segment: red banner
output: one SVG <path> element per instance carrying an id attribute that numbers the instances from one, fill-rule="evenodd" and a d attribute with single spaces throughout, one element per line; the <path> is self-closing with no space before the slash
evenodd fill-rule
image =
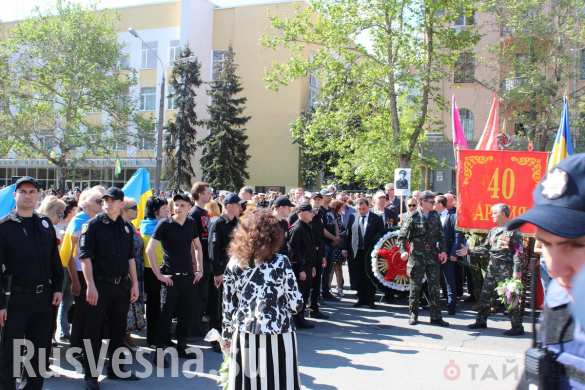
<path id="1" fill-rule="evenodd" d="M 544 152 L 500 151 L 459 150 L 458 159 L 457 183 L 459 202 L 457 210 L 457 223 L 459 228 L 466 230 L 479 230 L 486 231 L 494 227 L 491 214 L 491 207 L 497 203 L 506 203 L 511 208 L 511 219 L 522 214 L 532 206 L 532 192 L 546 172 L 548 153 Z M 527 224 L 520 230 L 524 233 L 535 233 L 534 226 Z"/>

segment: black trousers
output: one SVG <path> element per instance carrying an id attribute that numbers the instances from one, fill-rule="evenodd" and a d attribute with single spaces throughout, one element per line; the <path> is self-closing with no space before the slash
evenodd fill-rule
<path id="1" fill-rule="evenodd" d="M 96 286 L 98 293 L 98 300 L 96 306 L 89 305 L 85 300 L 83 310 L 86 317 L 84 327 L 84 334 L 83 338 L 89 340 L 92 351 L 87 351 L 84 344 L 83 346 L 84 356 L 83 363 L 86 379 L 91 378 L 97 379 L 100 373 L 90 371 L 90 366 L 87 359 L 92 355 L 97 367 L 97 360 L 102 343 L 102 332 L 107 333 L 110 338 L 110 342 L 108 350 L 108 356 L 111 356 L 116 349 L 123 346 L 123 342 L 126 334 L 128 312 L 130 300 L 130 281 L 124 279 L 120 284 L 116 285 L 111 283 L 100 281 L 96 281 Z"/>
<path id="2" fill-rule="evenodd" d="M 144 267 L 144 286 L 146 297 L 146 313 L 147 328 L 146 332 L 147 342 L 148 345 L 156 345 L 158 334 L 157 329 L 160 319 L 161 305 L 160 301 L 161 291 L 161 282 L 156 277 L 151 268 Z"/>
<path id="3" fill-rule="evenodd" d="M 83 344 L 82 340 L 85 329 L 84 330 L 86 317 L 85 313 L 86 297 L 86 290 L 87 288 L 83 274 L 83 272 L 79 271 L 77 273 L 80 284 L 80 294 L 76 297 L 74 297 L 74 309 L 72 321 L 71 334 L 71 347 L 77 347 L 81 348 Z"/>
<path id="4" fill-rule="evenodd" d="M 323 270 L 321 261 L 319 261 L 315 268 L 316 270 L 315 278 L 311 278 L 311 282 L 310 305 L 310 309 L 313 311 L 319 311 L 319 299 L 321 295 L 321 279 L 323 275 Z M 308 272 L 312 274 L 312 269 Z"/>
<path id="5" fill-rule="evenodd" d="M 177 342 L 178 346 L 184 348 L 186 345 L 186 341 L 190 334 L 191 326 L 193 315 L 193 309 L 195 300 L 196 288 L 193 284 L 194 275 L 186 276 L 173 276 L 173 286 L 167 286 L 163 285 L 161 291 L 161 302 L 162 306 L 158 328 L 158 338 L 157 347 L 163 348 L 167 346 L 170 339 L 170 332 L 173 315 L 177 313 L 178 321 L 176 330 Z"/>
<path id="6" fill-rule="evenodd" d="M 213 283 L 213 274 L 211 277 L 211 283 L 212 285 L 209 291 L 208 302 L 207 311 L 208 309 L 209 322 L 210 328 L 213 328 L 221 332 L 222 326 L 222 320 L 223 310 L 222 306 L 223 298 L 223 285 L 221 285 L 217 288 Z"/>
<path id="7" fill-rule="evenodd" d="M 304 321 L 305 317 L 305 309 L 307 306 L 311 297 L 311 287 L 313 283 L 312 272 L 312 266 L 301 268 L 293 267 L 296 278 L 298 283 L 299 289 L 303 297 L 304 305 L 303 307 L 294 317 L 296 321 Z M 306 275 L 306 278 L 303 282 L 300 278 L 299 275 L 301 271 L 304 271 Z"/>
<path id="8" fill-rule="evenodd" d="M 202 318 L 205 313 L 208 313 L 209 298 L 211 293 L 211 289 L 214 288 L 213 283 L 213 277 L 212 273 L 205 273 L 200 281 L 196 285 L 196 295 L 195 299 L 193 320 L 192 333 L 193 335 L 203 334 L 205 330 L 203 329 Z"/>
<path id="9" fill-rule="evenodd" d="M 41 374 L 47 365 L 51 344 L 50 340 L 51 336 L 53 308 L 51 303 L 52 294 L 49 290 L 41 294 L 22 294 L 12 293 L 7 308 L 7 319 L 5 327 L 1 329 L 0 350 L 0 390 L 12 390 L 16 389 L 13 367 L 13 350 L 15 340 L 27 339 L 34 345 L 34 354 L 30 362 L 34 371 L 27 375 L 26 390 L 42 390 L 43 380 Z M 39 356 L 42 352 L 45 363 L 43 367 L 39 367 Z"/>
<path id="10" fill-rule="evenodd" d="M 375 293 L 376 289 L 367 272 L 367 267 L 370 266 L 370 258 L 366 255 L 372 251 L 358 250 L 354 262 L 354 271 L 357 284 L 358 302 L 364 304 L 372 304 L 375 300 Z"/>

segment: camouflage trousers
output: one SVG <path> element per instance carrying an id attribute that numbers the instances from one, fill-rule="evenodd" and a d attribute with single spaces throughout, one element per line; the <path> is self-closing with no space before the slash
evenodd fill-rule
<path id="1" fill-rule="evenodd" d="M 431 319 L 442 319 L 439 303 L 440 287 L 440 274 L 441 276 L 440 266 L 436 259 L 436 255 L 432 254 L 419 254 L 413 253 L 408 261 L 407 270 L 410 280 L 409 309 L 410 313 L 418 314 L 419 301 L 421 297 L 423 285 L 423 281 L 426 275 L 428 293 L 428 297 L 430 308 L 430 315 Z"/>
<path id="2" fill-rule="evenodd" d="M 479 322 L 485 323 L 490 313 L 491 302 L 498 299 L 496 288 L 500 282 L 513 276 L 513 264 L 503 261 L 494 260 L 490 259 L 488 266 L 487 272 L 484 279 L 479 300 L 479 308 L 477 318 Z M 520 305 L 509 311 L 510 320 L 513 328 L 518 328 L 522 327 L 523 307 L 523 302 Z"/>
<path id="3" fill-rule="evenodd" d="M 471 293 L 477 300 L 480 297 L 485 274 L 487 270 L 489 262 L 489 257 L 485 256 L 469 255 L 469 269 L 472 282 L 473 289 Z"/>

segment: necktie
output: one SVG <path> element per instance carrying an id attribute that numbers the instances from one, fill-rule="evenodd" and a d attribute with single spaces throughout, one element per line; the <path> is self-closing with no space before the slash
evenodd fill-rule
<path id="1" fill-rule="evenodd" d="M 359 249 L 364 249 L 364 230 L 365 216 L 361 216 L 358 228 L 358 243 Z"/>

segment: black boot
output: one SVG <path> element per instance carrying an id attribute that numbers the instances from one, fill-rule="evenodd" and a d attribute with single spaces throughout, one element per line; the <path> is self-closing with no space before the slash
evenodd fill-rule
<path id="1" fill-rule="evenodd" d="M 414 313 L 410 313 L 409 324 L 410 325 L 414 325 L 418 324 L 418 315 Z"/>
<path id="2" fill-rule="evenodd" d="M 443 327 L 448 327 L 450 326 L 449 323 L 445 321 L 441 318 L 437 318 L 435 319 L 431 319 L 430 324 L 435 325 L 437 325 Z"/>
<path id="3" fill-rule="evenodd" d="M 470 329 L 486 329 L 487 327 L 487 323 L 480 320 L 475 320 L 477 321 L 467 326 Z"/>

